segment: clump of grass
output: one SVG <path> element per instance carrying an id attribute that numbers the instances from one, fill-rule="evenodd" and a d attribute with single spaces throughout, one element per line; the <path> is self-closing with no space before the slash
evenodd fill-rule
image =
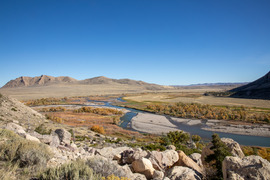
<path id="1" fill-rule="evenodd" d="M 93 172 L 92 168 L 91 168 L 87 165 L 85 161 L 81 160 L 77 160 L 70 163 L 66 164 L 65 164 L 59 167 L 51 168 L 47 169 L 45 172 L 41 173 L 38 177 L 39 180 L 54 180 L 52 179 L 63 180 L 69 179 L 76 180 L 89 180 L 87 179 L 96 180 L 100 180 L 101 178 L 101 176 Z"/>
<path id="2" fill-rule="evenodd" d="M 91 127 L 90 130 L 91 130 L 98 133 L 103 134 L 105 134 L 105 131 L 103 127 L 98 125 L 95 125 Z"/>
<path id="3" fill-rule="evenodd" d="M 4 162 L 6 165 L 10 165 L 8 169 L 14 169 L 14 167 L 19 166 L 17 167 L 23 169 L 26 171 L 33 172 L 37 172 L 46 167 L 48 161 L 52 156 L 52 155 L 48 148 L 44 144 L 31 141 L 27 140 L 23 138 L 11 131 L 3 129 L 0 129 L 0 161 Z"/>
<path id="4" fill-rule="evenodd" d="M 34 130 L 40 134 L 44 135 L 51 134 L 52 129 L 45 128 L 47 127 L 43 124 L 40 125 Z"/>

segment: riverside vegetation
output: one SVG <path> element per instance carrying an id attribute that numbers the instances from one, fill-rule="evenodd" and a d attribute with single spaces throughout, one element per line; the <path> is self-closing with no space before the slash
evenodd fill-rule
<path id="1" fill-rule="evenodd" d="M 175 131 L 159 136 L 135 133 L 128 136 L 124 132 L 125 139 L 118 138 L 116 139 L 109 136 L 110 131 L 105 131 L 103 135 L 92 131 L 88 129 L 79 137 L 80 129 L 85 125 L 72 127 L 66 124 L 69 120 L 66 115 L 65 120 L 61 123 L 43 119 L 39 119 L 44 125 L 33 124 L 31 128 L 29 123 L 25 123 L 24 117 L 18 119 L 15 115 L 21 114 L 25 113 L 20 103 L 6 98 L 2 101 L 1 97 L 0 113 L 3 107 L 10 109 L 11 114 L 15 123 L 9 120 L 5 120 L 6 116 L 2 116 L 0 132 L 0 178 L 5 180 L 8 179 L 103 179 L 110 180 L 115 179 L 119 180 L 136 179 L 134 176 L 144 179 L 153 179 L 155 176 L 162 180 L 165 176 L 171 179 L 188 177 L 181 172 L 189 172 L 189 177 L 194 179 L 211 178 L 220 178 L 219 169 L 218 165 L 213 166 L 213 175 L 204 174 L 202 168 L 205 167 L 191 158 L 195 151 L 203 154 L 209 146 L 200 141 L 200 137 L 195 135 L 191 136 L 187 133 L 180 131 Z M 52 110 L 54 112 L 48 112 L 56 116 L 65 113 L 73 116 L 78 115 L 77 117 L 91 117 L 100 128 L 107 124 L 99 122 L 100 117 L 107 119 L 111 126 L 117 127 L 113 122 L 114 114 L 104 115 L 96 114 L 92 112 L 74 112 L 71 110 L 56 112 Z M 224 158 L 223 150 L 227 148 L 221 143 L 219 138 L 213 138 L 212 144 L 215 157 L 219 160 L 229 162 L 228 156 Z M 270 164 L 261 158 L 250 156 L 250 158 L 258 159 L 259 163 L 263 163 L 263 167 L 269 168 Z M 225 177 L 234 172 L 232 168 L 221 165 L 228 173 Z M 25 132 L 23 127 L 16 124 L 17 123 L 26 126 L 29 131 Z M 24 108 L 28 111 L 36 114 L 32 117 L 37 117 L 38 114 L 30 109 Z M 131 172 L 128 166 L 132 166 L 135 172 Z M 226 146 L 231 147 L 227 143 L 231 141 L 225 141 Z M 66 131 L 64 128 L 70 128 L 70 132 Z M 55 129 L 55 126 L 60 127 L 63 129 Z M 239 147 L 236 151 L 243 152 Z M 143 149 L 137 148 L 143 144 Z M 177 169 L 178 175 L 173 174 Z M 159 159 L 159 157 L 167 157 L 164 159 Z M 94 144 L 100 145 L 94 148 Z M 250 169 L 247 173 L 253 173 Z M 259 167 L 255 171 L 260 171 Z M 218 144 L 219 149 L 215 148 Z M 270 175 L 270 172 L 264 171 Z M 146 169 L 141 170 L 144 166 Z M 244 177 L 241 173 L 239 176 Z M 18 111 L 11 110 L 13 108 Z M 31 131 L 33 128 L 35 132 Z"/>

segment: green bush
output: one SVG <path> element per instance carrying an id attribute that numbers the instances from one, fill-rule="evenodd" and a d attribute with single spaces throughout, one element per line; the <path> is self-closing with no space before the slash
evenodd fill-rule
<path id="1" fill-rule="evenodd" d="M 0 98 L 4 97 L 3 96 L 0 92 Z"/>
<path id="2" fill-rule="evenodd" d="M 205 161 L 209 163 L 209 162 L 213 162 L 213 166 L 216 170 L 216 175 L 215 179 L 222 179 L 223 175 L 222 170 L 222 162 L 225 158 L 227 156 L 231 156 L 231 154 L 228 147 L 227 147 L 225 143 L 222 142 L 218 134 L 213 134 L 212 137 L 212 141 L 211 141 L 213 145 L 210 149 L 214 151 L 214 154 L 211 154 L 205 158 Z"/>
<path id="3" fill-rule="evenodd" d="M 187 133 L 182 132 L 184 131 L 170 131 L 170 132 L 165 135 L 167 136 L 164 136 L 161 138 L 162 144 L 166 146 L 171 144 L 176 146 L 178 144 L 185 144 L 189 141 L 190 137 L 191 136 Z"/>
<path id="4" fill-rule="evenodd" d="M 201 137 L 197 135 L 192 135 L 191 139 L 192 137 L 192 141 L 194 141 L 196 143 L 200 141 L 201 139 Z"/>

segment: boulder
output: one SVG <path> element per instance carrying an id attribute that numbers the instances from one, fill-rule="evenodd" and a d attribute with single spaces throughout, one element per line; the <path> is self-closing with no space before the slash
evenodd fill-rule
<path id="1" fill-rule="evenodd" d="M 67 131 L 64 129 L 56 129 L 55 132 L 58 136 L 61 144 L 62 143 L 65 145 L 66 144 L 70 145 L 71 139 L 71 133 Z"/>
<path id="2" fill-rule="evenodd" d="M 222 164 L 223 178 L 225 180 L 247 179 L 259 179 L 266 180 L 270 178 L 270 162 L 264 159 L 259 156 L 257 156 L 251 155 L 253 156 L 249 156 L 242 158 L 242 159 L 238 157 L 228 156 L 224 159 Z"/>
<path id="3" fill-rule="evenodd" d="M 237 142 L 232 139 L 228 138 L 221 138 L 221 139 L 228 147 L 229 148 L 232 155 L 232 156 L 242 158 L 246 157 L 245 156 L 240 146 Z"/>
<path id="4" fill-rule="evenodd" d="M 155 169 L 154 169 L 150 160 L 145 158 L 141 158 L 132 162 L 132 167 L 134 171 L 134 172 L 144 174 L 147 178 L 148 179 L 152 179 L 155 171 Z"/>
<path id="5" fill-rule="evenodd" d="M 228 138 L 221 138 L 222 141 L 228 146 L 230 151 L 232 155 L 232 156 L 242 158 L 245 156 L 240 146 L 237 142 L 232 139 Z M 210 143 L 204 148 L 203 149 L 201 155 L 202 164 L 208 166 L 208 164 L 205 160 L 205 158 L 211 154 L 215 153 L 210 149 L 213 146 L 212 143 Z"/>
<path id="6" fill-rule="evenodd" d="M 201 154 L 197 153 L 194 153 L 188 156 L 195 162 L 202 168 L 203 168 L 203 165 L 201 159 Z"/>
<path id="7" fill-rule="evenodd" d="M 96 150 L 99 155 L 100 153 L 100 155 L 109 159 L 113 159 L 115 155 L 119 155 L 120 154 L 124 151 L 129 150 L 133 150 L 129 147 L 119 147 L 115 148 L 111 147 L 105 147 L 101 149 L 98 149 Z"/>
<path id="8" fill-rule="evenodd" d="M 175 164 L 178 160 L 179 159 L 178 154 L 176 151 L 172 150 L 168 150 L 161 152 L 157 151 L 153 151 L 150 153 L 149 160 L 152 162 L 153 166 L 156 170 L 163 171 L 164 171 Z"/>
<path id="9" fill-rule="evenodd" d="M 202 176 L 203 172 L 203 171 L 201 167 L 189 157 L 182 151 L 178 151 L 179 160 L 175 163 L 175 166 L 184 166 L 194 170 L 195 171 L 201 174 Z"/>
<path id="10" fill-rule="evenodd" d="M 146 177 L 142 174 L 136 173 L 132 173 L 129 166 L 128 165 L 120 166 L 117 162 L 98 155 L 96 155 L 87 159 L 87 165 L 89 165 L 94 171 L 95 172 L 101 174 L 105 177 L 106 177 L 113 174 L 116 176 L 121 177 L 126 177 L 133 180 L 146 180 Z"/>
<path id="11" fill-rule="evenodd" d="M 144 151 L 140 148 L 135 148 L 137 149 L 126 150 L 121 153 L 121 158 L 120 163 L 123 164 L 130 164 L 134 161 L 143 157 L 145 157 L 149 156 L 149 152 L 145 151 Z"/>
<path id="12" fill-rule="evenodd" d="M 40 140 L 37 138 L 28 134 L 26 134 L 25 137 L 25 139 L 32 141 L 34 141 L 40 143 Z"/>
<path id="13" fill-rule="evenodd" d="M 51 142 L 48 144 L 52 147 L 58 147 L 60 144 L 60 140 L 58 135 L 54 132 L 54 133 L 51 134 Z"/>
<path id="14" fill-rule="evenodd" d="M 168 170 L 168 171 L 166 176 L 171 180 L 199 180 L 202 178 L 196 174 L 192 169 L 185 167 L 180 166 L 176 166 L 172 168 Z"/>
<path id="15" fill-rule="evenodd" d="M 169 145 L 165 147 L 167 148 L 165 149 L 172 150 L 176 150 L 176 147 L 173 145 Z"/>
<path id="16" fill-rule="evenodd" d="M 13 123 L 9 123 L 5 126 L 5 130 L 6 129 L 10 130 L 21 136 L 25 137 L 26 133 L 23 127 L 17 124 Z"/>

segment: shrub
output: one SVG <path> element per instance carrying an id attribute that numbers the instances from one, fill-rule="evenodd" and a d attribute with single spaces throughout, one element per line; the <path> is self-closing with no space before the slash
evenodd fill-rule
<path id="1" fill-rule="evenodd" d="M 191 136 L 187 133 L 182 132 L 184 131 L 170 131 L 170 132 L 166 134 L 168 135 L 162 137 L 161 139 L 164 145 L 169 145 L 171 144 L 176 145 L 181 143 L 185 144 L 189 141 L 190 137 Z"/>
<path id="2" fill-rule="evenodd" d="M 196 143 L 200 141 L 201 139 L 201 137 L 197 135 L 192 135 L 192 137 L 191 137 L 194 142 Z"/>
<path id="3" fill-rule="evenodd" d="M 223 174 L 222 171 L 222 162 L 225 158 L 227 156 L 231 156 L 231 154 L 228 148 L 225 143 L 223 143 L 218 135 L 219 134 L 213 134 L 212 137 L 212 141 L 211 141 L 213 145 L 210 149 L 214 151 L 214 154 L 211 154 L 205 158 L 205 161 L 209 163 L 209 162 L 213 162 L 213 166 L 216 170 L 217 171 L 216 175 L 216 179 L 222 179 Z"/>
<path id="4" fill-rule="evenodd" d="M 129 178 L 125 177 L 120 177 L 116 176 L 113 174 L 111 175 L 106 177 L 102 177 L 102 180 L 131 180 Z"/>
<path id="5" fill-rule="evenodd" d="M 130 168 L 126 168 L 119 165 L 118 164 L 116 161 L 112 161 L 108 159 L 98 156 L 93 156 L 93 157 L 87 160 L 86 164 L 92 168 L 96 173 L 100 174 L 104 177 L 109 177 L 113 174 L 114 176 L 121 177 L 128 177 L 133 173 L 128 169 Z"/>
<path id="6" fill-rule="evenodd" d="M 118 125 L 120 121 L 120 117 L 118 116 L 113 116 L 113 124 Z"/>
<path id="7" fill-rule="evenodd" d="M 44 144 L 31 141 L 25 139 L 19 136 L 13 132 L 8 130 L 2 130 L 1 128 L 0 133 L 0 139 L 4 139 L 4 140 L 0 145 L 0 160 L 7 161 L 11 162 L 15 164 L 16 162 L 22 168 L 26 167 L 30 167 L 30 169 L 33 169 L 38 170 L 43 168 L 46 167 L 47 161 L 51 158 L 51 154 L 47 147 Z"/>
<path id="8" fill-rule="evenodd" d="M 98 133 L 103 134 L 105 134 L 105 131 L 103 127 L 98 125 L 93 125 L 95 126 L 92 126 L 90 130 L 91 130 Z"/>
<path id="9" fill-rule="evenodd" d="M 54 180 L 52 179 L 63 180 L 69 179 L 76 180 L 89 180 L 87 179 L 96 180 L 100 180 L 101 178 L 101 176 L 93 172 L 93 170 L 82 160 L 76 160 L 76 161 L 66 164 L 63 165 L 59 167 L 47 169 L 45 172 L 41 173 L 38 177 L 39 180 Z"/>

